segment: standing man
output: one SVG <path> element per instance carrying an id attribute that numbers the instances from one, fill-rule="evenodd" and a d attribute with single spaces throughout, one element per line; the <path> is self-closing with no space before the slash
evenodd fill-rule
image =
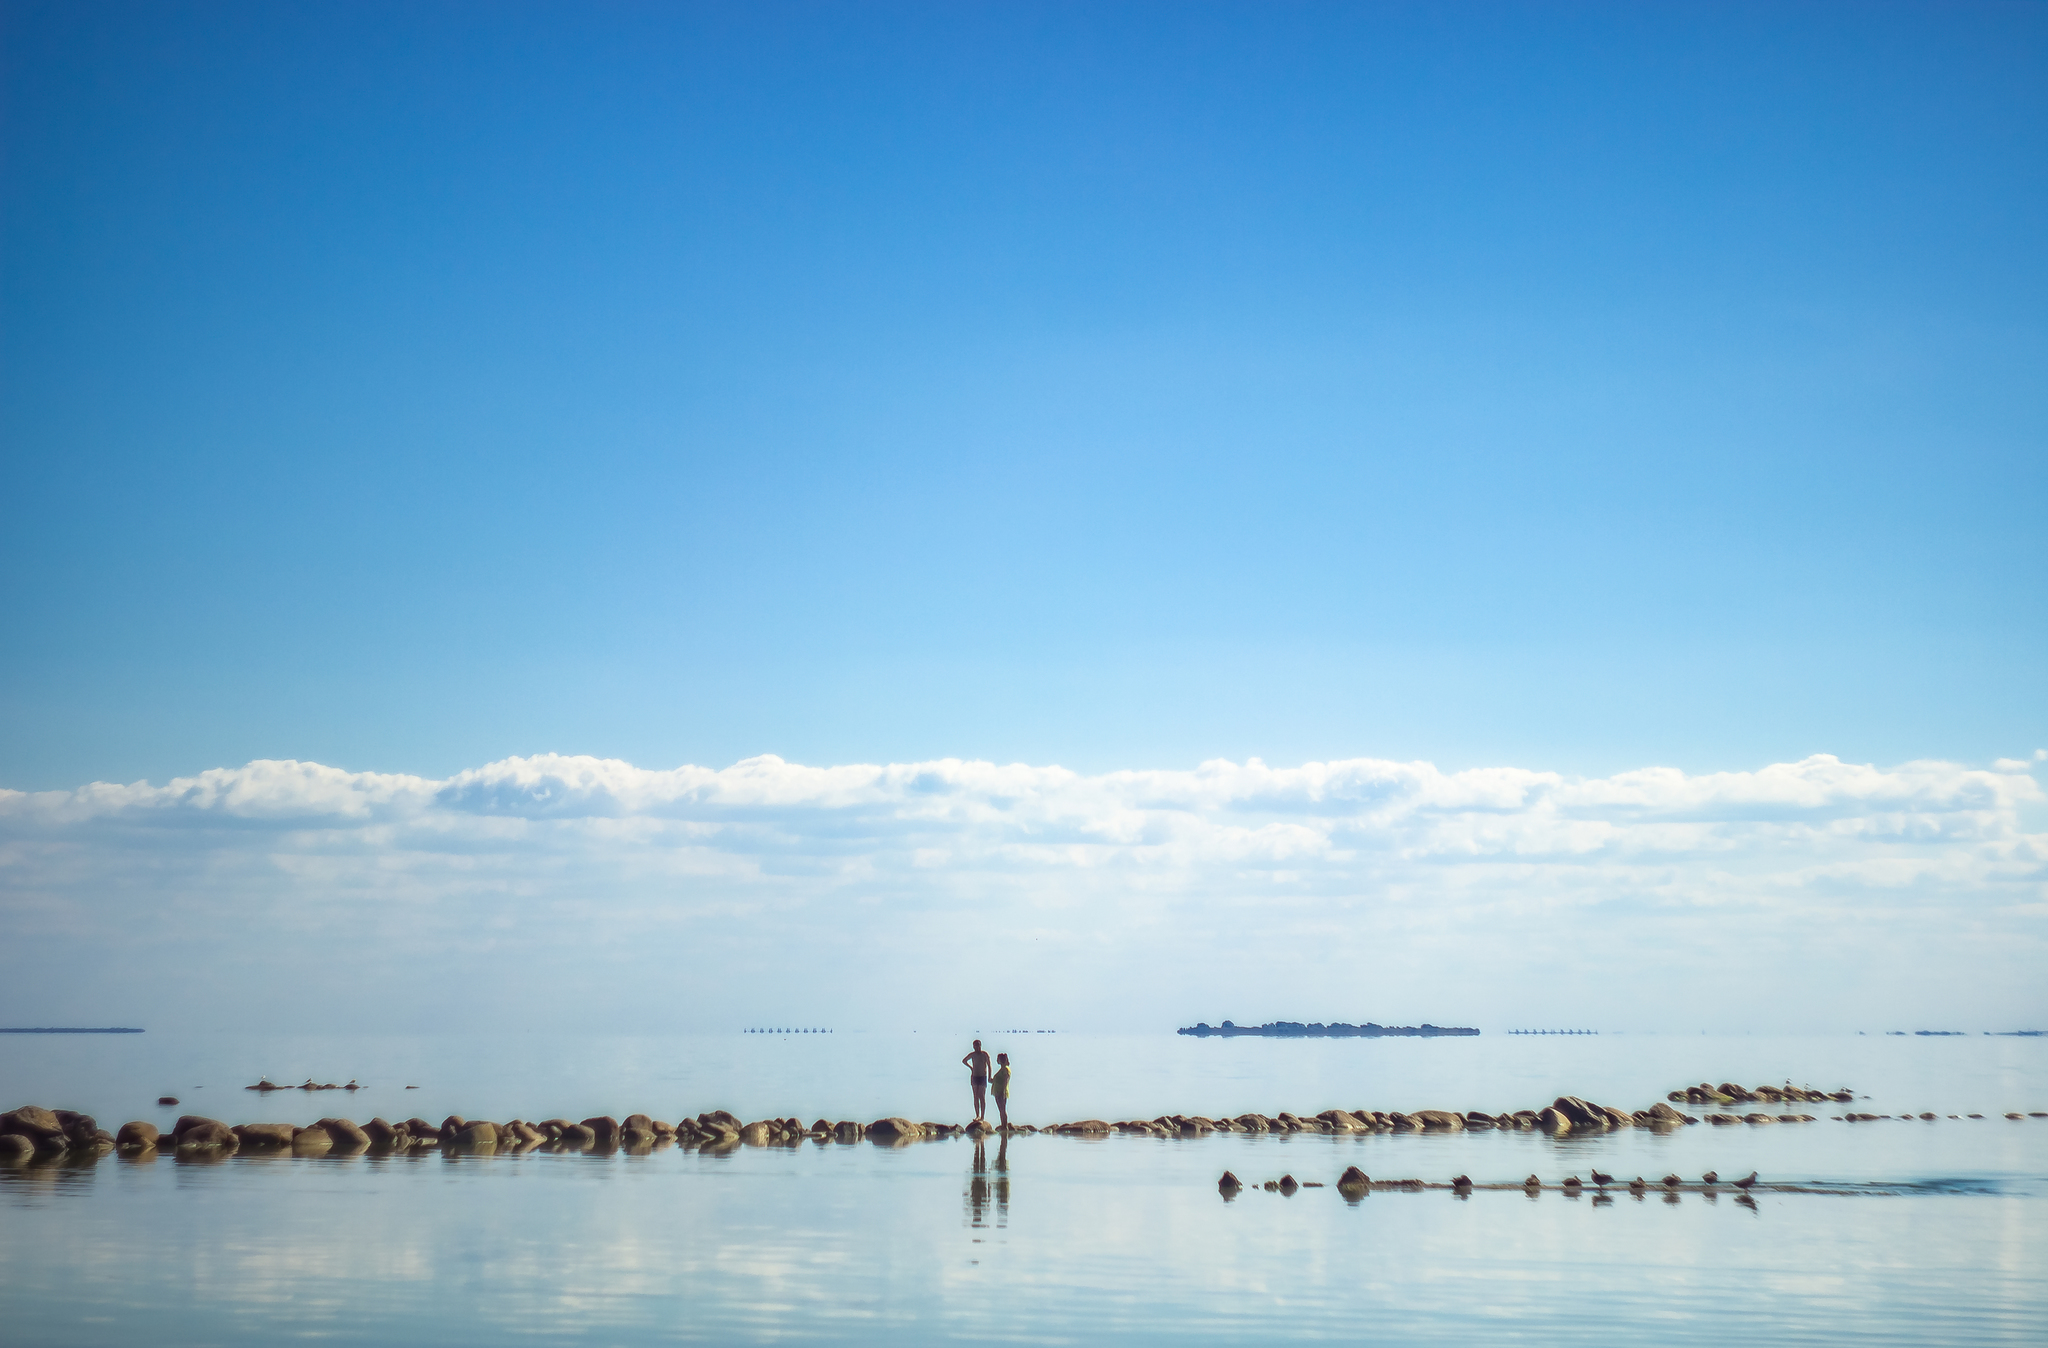
<path id="1" fill-rule="evenodd" d="M 976 1121 L 984 1120 L 986 1111 L 985 1094 L 990 1071 L 990 1057 L 983 1049 L 981 1041 L 976 1039 L 969 1054 L 961 1060 L 969 1069 Z"/>

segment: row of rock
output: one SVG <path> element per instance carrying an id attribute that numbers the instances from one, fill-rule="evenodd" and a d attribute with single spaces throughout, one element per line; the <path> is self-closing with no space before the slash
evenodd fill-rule
<path id="1" fill-rule="evenodd" d="M 1837 1117 L 1840 1121 L 1859 1122 L 1879 1121 L 1897 1119 L 1904 1121 L 1936 1121 L 1939 1116 L 1928 1110 L 1917 1115 L 1903 1114 L 1896 1116 L 1888 1114 L 1852 1113 Z M 2004 1119 L 2018 1121 L 2029 1117 L 2038 1118 L 2048 1118 L 2048 1110 L 2025 1113 L 2015 1111 L 2004 1113 Z M 1953 1120 L 1965 1119 L 1980 1120 L 1987 1117 L 1981 1112 L 1965 1115 L 1950 1114 L 1946 1117 Z"/>
<path id="2" fill-rule="evenodd" d="M 565 1149 L 642 1149 L 669 1143 L 712 1150 L 748 1145 L 793 1145 L 806 1141 L 903 1143 L 954 1136 L 988 1136 L 997 1130 L 982 1120 L 964 1126 L 891 1117 L 866 1124 L 820 1119 L 807 1125 L 794 1118 L 744 1122 L 727 1111 L 713 1111 L 672 1124 L 637 1113 L 620 1120 L 606 1115 L 576 1121 L 557 1117 L 534 1124 L 517 1118 L 503 1123 L 450 1116 L 437 1125 L 417 1117 L 393 1124 L 379 1117 L 362 1126 L 344 1118 L 327 1118 L 303 1127 L 285 1123 L 229 1124 L 202 1116 L 182 1115 L 168 1134 L 147 1121 L 132 1121 L 110 1135 L 88 1115 L 30 1105 L 0 1115 L 0 1160 L 72 1152 L 176 1148 L 180 1150 L 330 1152 L 392 1151 L 429 1147 L 471 1150 L 553 1145 Z M 1008 1129 L 1013 1133 L 1038 1131 L 1027 1126 Z"/>
<path id="3" fill-rule="evenodd" d="M 1116 1133 L 1168 1137 L 1189 1137 L 1214 1132 L 1263 1133 L 1295 1133 L 1460 1132 L 1498 1129 L 1537 1130 L 1553 1133 L 1601 1131 L 1630 1127 L 1670 1128 L 1698 1121 L 1664 1103 L 1633 1112 L 1591 1103 L 1576 1097 L 1560 1097 L 1547 1108 L 1504 1114 L 1427 1110 L 1410 1113 L 1331 1109 L 1307 1117 L 1283 1111 L 1274 1116 L 1250 1113 L 1230 1118 L 1178 1115 L 1114 1122 L 1087 1120 L 1057 1125 L 1046 1131 L 1070 1135 L 1104 1135 Z"/>
<path id="4" fill-rule="evenodd" d="M 1667 1100 L 1698 1105 L 1748 1103 L 1801 1103 L 1848 1102 L 1854 1099 L 1853 1091 L 1846 1089 L 1829 1092 L 1791 1086 L 1761 1086 L 1745 1088 L 1731 1082 L 1715 1085 L 1705 1082 L 1668 1093 Z"/>

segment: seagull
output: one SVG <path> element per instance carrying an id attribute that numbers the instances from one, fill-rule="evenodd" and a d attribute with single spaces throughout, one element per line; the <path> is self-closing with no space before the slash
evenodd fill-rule
<path id="1" fill-rule="evenodd" d="M 1735 1186 L 1746 1191 L 1752 1187 L 1757 1181 L 1757 1172 L 1753 1170 L 1750 1176 L 1744 1179 L 1740 1179 L 1733 1181 Z"/>
<path id="2" fill-rule="evenodd" d="M 1668 1188 L 1675 1188 L 1681 1185 L 1682 1181 L 1679 1176 L 1674 1173 L 1668 1174 L 1663 1178 L 1662 1183 Z"/>
<path id="3" fill-rule="evenodd" d="M 1596 1169 L 1590 1172 L 1593 1180 L 1596 1184 L 1603 1186 L 1613 1181 L 1614 1177 L 1610 1174 L 1604 1174 Z"/>
<path id="4" fill-rule="evenodd" d="M 1718 1183 L 1718 1176 L 1717 1172 L 1711 1170 L 1702 1175 L 1702 1182 L 1708 1185 L 1713 1185 Z"/>

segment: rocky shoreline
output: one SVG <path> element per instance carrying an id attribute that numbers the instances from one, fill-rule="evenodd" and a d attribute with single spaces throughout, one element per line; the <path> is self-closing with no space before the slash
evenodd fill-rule
<path id="1" fill-rule="evenodd" d="M 889 1117 L 869 1122 L 762 1118 L 748 1123 L 724 1110 L 711 1111 L 670 1123 L 642 1114 L 497 1122 L 450 1115 L 438 1124 L 416 1117 L 395 1124 L 376 1117 L 364 1125 L 332 1116 L 304 1126 L 273 1122 L 232 1125 L 204 1116 L 182 1115 L 167 1134 L 148 1121 L 130 1121 L 110 1134 L 88 1114 L 24 1105 L 0 1115 L 0 1163 L 69 1154 L 154 1151 L 318 1155 L 439 1149 L 450 1153 L 536 1149 L 639 1152 L 670 1145 L 718 1154 L 741 1147 L 866 1142 L 893 1147 L 957 1137 L 1049 1135 L 1097 1139 L 1114 1135 L 1185 1138 L 1224 1133 L 1275 1134 L 1449 1133 L 1509 1130 L 1573 1136 L 1635 1127 L 1662 1131 L 1699 1124 L 1775 1125 L 1817 1122 L 1813 1114 L 1716 1111 L 1695 1117 L 1674 1106 L 1850 1102 L 1853 1091 L 1704 1083 L 1669 1093 L 1668 1100 L 1634 1112 L 1563 1095 L 1541 1108 L 1494 1115 L 1478 1111 L 1422 1110 L 1413 1113 L 1330 1109 L 1311 1115 L 1249 1113 L 1227 1118 L 1183 1114 L 1117 1121 L 1090 1119 L 1041 1126 L 1024 1124 L 999 1129 L 981 1120 L 964 1125 Z M 1865 1122 L 1893 1119 L 1891 1115 L 1844 1113 L 1832 1121 Z M 2005 1119 L 2048 1118 L 2048 1112 L 2013 1112 Z M 1937 1114 L 1896 1115 L 1902 1121 L 1934 1121 Z"/>

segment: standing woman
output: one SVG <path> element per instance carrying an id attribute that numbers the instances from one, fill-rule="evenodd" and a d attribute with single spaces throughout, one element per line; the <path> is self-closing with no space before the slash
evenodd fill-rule
<path id="1" fill-rule="evenodd" d="M 1008 1130 L 1007 1103 L 1012 1073 L 1009 1057 L 1007 1053 L 999 1053 L 996 1059 L 998 1065 L 991 1080 L 992 1094 L 999 1113 L 1001 1128 Z"/>

